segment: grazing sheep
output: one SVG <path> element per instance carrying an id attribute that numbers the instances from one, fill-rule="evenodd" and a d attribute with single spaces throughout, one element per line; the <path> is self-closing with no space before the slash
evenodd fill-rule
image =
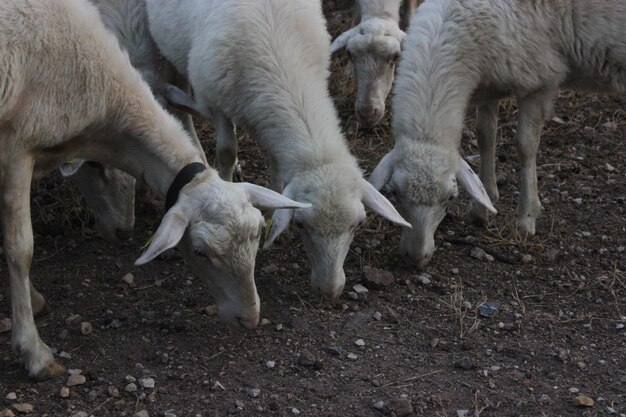
<path id="1" fill-rule="evenodd" d="M 495 171 L 495 145 L 498 99 L 515 95 L 519 109 L 519 120 L 515 141 L 521 166 L 521 179 L 517 221 L 518 228 L 529 235 L 535 235 L 535 222 L 541 208 L 537 190 L 536 157 L 542 123 L 551 114 L 553 101 L 560 87 L 612 92 L 626 92 L 626 3 L 622 0 L 501 1 L 497 0 L 436 0 L 423 3 L 412 20 L 398 72 L 394 94 L 393 130 L 395 139 L 395 148 L 384 157 L 369 180 L 380 189 L 388 180 L 401 197 L 404 212 L 413 226 L 413 230 L 404 232 L 400 250 L 419 265 L 426 265 L 434 250 L 434 231 L 444 216 L 446 202 L 457 194 L 456 178 L 478 202 L 471 209 L 471 215 L 483 221 L 487 221 L 487 210 L 496 213 L 490 201 L 498 199 Z M 477 137 L 481 157 L 480 176 L 487 190 L 460 157 L 459 148 L 465 114 L 471 102 L 478 104 Z"/>
<path id="2" fill-rule="evenodd" d="M 391 89 L 393 83 L 395 67 L 401 53 L 403 39 L 405 34 L 400 27 L 400 9 L 402 8 L 402 21 L 407 21 L 414 12 L 417 6 L 417 0 L 358 0 L 357 5 L 360 12 L 360 23 L 337 37 L 330 47 L 333 53 L 345 48 L 354 66 L 354 72 L 357 85 L 357 99 L 355 105 L 355 112 L 360 122 L 367 126 L 373 126 L 379 123 L 385 114 L 385 101 Z"/>
<path id="3" fill-rule="evenodd" d="M 149 32 L 145 0 L 92 0 L 99 12 L 104 26 L 115 35 L 122 49 L 128 53 L 131 63 L 140 73 L 142 77 L 150 87 L 157 100 L 180 120 L 192 137 L 198 148 L 202 149 L 196 135 L 190 115 L 167 106 L 170 84 L 180 84 L 185 80 L 177 79 L 175 70 L 161 56 Z M 88 205 L 94 213 L 97 231 L 106 239 L 113 242 L 130 238 L 134 224 L 135 179 L 124 172 L 93 162 L 77 167 L 72 164 L 65 164 L 66 169 L 61 169 L 62 174 L 75 184 L 85 198 Z"/>
<path id="4" fill-rule="evenodd" d="M 329 40 L 319 2 L 304 0 L 231 0 L 198 2 L 193 0 L 147 0 L 151 33 L 162 52 L 191 83 L 200 109 L 211 114 L 218 133 L 217 165 L 223 178 L 231 179 L 237 148 L 232 122 L 248 130 L 265 148 L 271 159 L 273 188 L 291 198 L 312 203 L 312 208 L 299 210 L 275 210 L 272 228 L 266 244 L 267 248 L 293 219 L 301 228 L 305 248 L 312 264 L 311 282 L 314 290 L 327 299 L 333 299 L 342 292 L 345 282 L 343 264 L 356 228 L 365 218 L 365 205 L 398 224 L 406 224 L 390 203 L 364 179 L 355 159 L 349 152 L 327 89 L 329 54 Z"/>
<path id="5" fill-rule="evenodd" d="M 80 158 L 107 164 L 130 173 L 166 199 L 167 211 L 148 249 L 137 261 L 137 265 L 150 261 L 164 251 L 178 244 L 193 271 L 205 279 L 223 317 L 248 327 L 255 327 L 259 318 L 259 301 L 253 278 L 254 260 L 264 223 L 262 215 L 251 203 L 269 207 L 309 207 L 287 199 L 278 193 L 250 184 L 233 184 L 220 180 L 216 171 L 204 165 L 203 157 L 179 122 L 160 106 L 113 36 L 104 28 L 94 6 L 84 0 L 59 0 L 52 2 L 37 0 L 5 0 L 0 3 L 0 191 L 2 195 L 0 202 L 5 254 L 9 272 L 12 312 L 12 345 L 21 356 L 30 375 L 38 380 L 60 375 L 65 370 L 54 359 L 48 346 L 40 339 L 33 318 L 34 308 L 45 308 L 45 301 L 39 293 L 31 291 L 29 272 L 33 251 L 33 236 L 30 215 L 30 182 L 65 162 Z"/>

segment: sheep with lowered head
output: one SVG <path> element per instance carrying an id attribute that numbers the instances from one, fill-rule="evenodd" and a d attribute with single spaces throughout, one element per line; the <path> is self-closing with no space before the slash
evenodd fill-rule
<path id="1" fill-rule="evenodd" d="M 366 126 L 373 126 L 379 123 L 385 114 L 385 101 L 392 87 L 394 76 L 395 67 L 401 53 L 403 39 L 406 34 L 401 28 L 401 20 L 408 21 L 417 8 L 417 0 L 357 0 L 357 13 L 360 17 L 360 23 L 343 33 L 334 40 L 331 46 L 331 51 L 335 53 L 345 48 L 354 66 L 354 73 L 357 85 L 357 97 L 355 105 L 355 111 L 359 121 Z"/>
<path id="2" fill-rule="evenodd" d="M 543 121 L 551 115 L 553 102 L 560 87 L 618 93 L 626 91 L 626 2 L 619 0 L 500 1 L 496 0 L 428 0 L 420 6 L 411 23 L 394 88 L 393 132 L 395 140 L 394 149 L 383 158 L 369 180 L 378 188 L 388 182 L 400 196 L 402 207 L 414 229 L 403 233 L 400 251 L 421 267 L 429 261 L 434 251 L 434 231 L 444 216 L 447 201 L 457 195 L 457 179 L 475 200 L 470 210 L 473 217 L 486 223 L 488 211 L 495 212 L 491 202 L 498 199 L 495 170 L 495 145 L 498 99 L 511 96 L 517 97 L 519 117 L 515 142 L 521 166 L 521 178 L 517 222 L 518 228 L 527 235 L 535 235 L 535 223 L 541 209 L 537 188 L 536 157 Z M 472 102 L 478 105 L 477 136 L 481 159 L 479 179 L 461 158 L 459 151 L 465 113 Z"/>
<path id="3" fill-rule="evenodd" d="M 12 346 L 21 356 L 30 375 L 40 380 L 60 375 L 64 370 L 38 335 L 34 320 L 34 304 L 45 305 L 43 298 L 33 301 L 29 273 L 33 250 L 33 235 L 30 214 L 30 182 L 66 162 L 79 158 L 96 161 L 125 171 L 144 182 L 156 193 L 166 198 L 167 211 L 149 247 L 136 263 L 140 265 L 151 260 L 169 248 L 179 245 L 192 270 L 205 280 L 224 318 L 248 327 L 256 326 L 259 319 L 259 301 L 253 277 L 255 256 L 264 224 L 263 216 L 252 204 L 274 208 L 287 207 L 308 207 L 267 189 L 247 183 L 235 184 L 221 180 L 216 171 L 203 164 L 203 156 L 181 124 L 159 105 L 138 72 L 132 68 L 127 55 L 122 52 L 115 37 L 103 27 L 94 5 L 82 0 L 58 0 L 50 3 L 37 0 L 4 0 L 0 5 L 0 207 L 6 258 L 9 273 L 12 313 Z"/>
<path id="4" fill-rule="evenodd" d="M 342 292 L 345 282 L 343 264 L 356 228 L 365 218 L 365 206 L 399 224 L 407 224 L 388 201 L 364 179 L 355 159 L 349 152 L 327 87 L 328 67 L 330 55 L 329 40 L 319 2 L 304 0 L 237 0 L 193 1 L 147 0 L 151 33 L 162 53 L 187 77 L 193 88 L 200 110 L 211 114 L 217 129 L 217 165 L 223 178 L 231 179 L 238 145 L 233 130 L 233 122 L 250 132 L 266 150 L 271 161 L 273 188 L 289 198 L 311 203 L 312 207 L 304 209 L 276 210 L 266 247 L 270 245 L 292 220 L 300 226 L 305 248 L 312 265 L 311 282 L 313 289 L 327 299 L 334 299 Z"/>

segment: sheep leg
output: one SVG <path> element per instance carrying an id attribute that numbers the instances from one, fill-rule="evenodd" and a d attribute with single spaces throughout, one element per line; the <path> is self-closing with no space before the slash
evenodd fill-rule
<path id="1" fill-rule="evenodd" d="M 226 181 L 232 181 L 234 173 L 238 164 L 237 159 L 237 151 L 238 149 L 235 128 L 231 121 L 222 113 L 218 111 L 213 111 L 212 116 L 216 132 L 216 140 L 217 144 L 216 155 L 216 163 L 217 169 L 221 178 Z"/>
<path id="2" fill-rule="evenodd" d="M 196 133 L 192 117 L 189 113 L 180 111 L 176 111 L 174 114 L 178 117 L 182 124 L 184 128 L 190 135 L 194 144 L 199 150 L 201 154 L 205 163 L 207 163 L 205 153 L 200 141 Z M 174 85 L 175 85 L 188 94 L 191 95 L 191 88 L 189 84 L 186 79 L 182 76 L 176 73 L 174 77 Z"/>
<path id="3" fill-rule="evenodd" d="M 517 225 L 519 230 L 529 236 L 533 236 L 535 232 L 535 224 L 541 210 L 541 205 L 538 194 L 536 167 L 536 156 L 539 144 L 541 129 L 555 95 L 551 93 L 544 93 L 518 98 L 519 116 L 518 127 L 515 142 L 521 166 L 521 177 L 519 201 L 517 211 Z"/>
<path id="4" fill-rule="evenodd" d="M 40 293 L 37 290 L 33 285 L 31 280 L 29 280 L 30 292 L 30 296 L 33 313 L 34 317 L 39 317 L 44 316 L 50 313 L 51 309 L 44 296 Z"/>
<path id="5" fill-rule="evenodd" d="M 64 373 L 65 369 L 54 360 L 51 350 L 39 337 L 34 320 L 33 310 L 31 300 L 31 285 L 29 277 L 29 272 L 33 251 L 33 238 L 32 225 L 30 219 L 30 188 L 34 163 L 33 158 L 16 158 L 9 164 L 2 164 L 2 218 L 4 234 L 4 245 L 9 273 L 12 310 L 12 347 L 20 354 L 31 377 L 40 380 L 55 377 Z"/>
<path id="6" fill-rule="evenodd" d="M 495 167 L 495 159 L 497 124 L 497 118 L 499 101 L 495 101 L 479 105 L 476 125 L 477 139 L 480 157 L 480 163 L 479 176 L 492 202 L 495 203 L 499 198 L 497 186 Z M 471 201 L 468 208 L 467 217 L 472 223 L 483 225 L 488 225 L 488 209 L 474 201 Z"/>

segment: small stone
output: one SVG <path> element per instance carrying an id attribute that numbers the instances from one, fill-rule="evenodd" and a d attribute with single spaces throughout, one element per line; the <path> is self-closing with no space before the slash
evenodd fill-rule
<path id="1" fill-rule="evenodd" d="M 303 366 L 307 367 L 314 366 L 317 361 L 315 357 L 311 352 L 305 350 L 300 353 L 298 360 L 298 363 Z"/>
<path id="2" fill-rule="evenodd" d="M 524 254 L 522 257 L 522 262 L 525 263 L 529 263 L 533 261 L 533 259 L 532 255 L 528 254 Z"/>
<path id="3" fill-rule="evenodd" d="M 274 363 L 276 362 L 275 361 L 271 361 L 271 360 L 266 362 L 266 367 L 270 369 L 273 369 L 274 368 L 276 363 Z"/>
<path id="4" fill-rule="evenodd" d="M 110 386 L 107 388 L 107 392 L 110 397 L 117 397 L 121 394 L 119 394 L 119 390 L 114 386 Z"/>
<path id="5" fill-rule="evenodd" d="M 333 356 L 340 356 L 342 351 L 341 347 L 339 346 L 331 346 L 324 348 L 325 352 Z"/>
<path id="6" fill-rule="evenodd" d="M 486 253 L 483 249 L 478 247 L 473 247 L 470 253 L 470 256 L 474 258 L 479 260 L 483 260 L 485 257 Z"/>
<path id="7" fill-rule="evenodd" d="M 390 286 L 394 281 L 394 277 L 391 272 L 376 268 L 366 266 L 363 270 L 365 280 L 370 288 L 381 289 Z"/>
<path id="8" fill-rule="evenodd" d="M 87 395 L 87 402 L 93 402 L 98 398 L 99 394 L 100 393 L 96 390 L 90 390 Z"/>
<path id="9" fill-rule="evenodd" d="M 579 393 L 580 390 L 578 388 L 572 387 L 568 389 L 569 392 L 573 394 Z"/>
<path id="10" fill-rule="evenodd" d="M 369 291 L 366 287 L 360 284 L 357 284 L 353 286 L 354 293 L 355 292 L 360 295 L 361 294 L 367 294 Z"/>
<path id="11" fill-rule="evenodd" d="M 581 361 L 577 363 L 578 368 L 582 370 L 586 369 L 587 365 L 583 362 Z"/>
<path id="12" fill-rule="evenodd" d="M 246 391 L 249 397 L 255 398 L 258 397 L 261 391 L 261 389 L 259 388 L 248 388 Z"/>
<path id="13" fill-rule="evenodd" d="M 93 326 L 88 322 L 81 322 L 80 329 L 82 334 L 84 335 L 88 335 L 92 333 L 93 331 Z"/>
<path id="14" fill-rule="evenodd" d="M 459 274 L 459 269 L 457 268 L 452 268 L 450 271 L 452 274 L 457 275 Z"/>
<path id="15" fill-rule="evenodd" d="M 611 407 L 607 407 L 607 414 L 612 415 L 616 414 L 617 412 L 615 408 Z"/>
<path id="16" fill-rule="evenodd" d="M 372 317 L 377 321 L 380 321 L 382 318 L 382 314 L 380 312 L 376 311 L 373 315 Z"/>
<path id="17" fill-rule="evenodd" d="M 209 316 L 217 316 L 219 312 L 218 311 L 217 305 L 213 304 L 211 305 L 205 306 L 202 310 L 203 313 Z"/>
<path id="18" fill-rule="evenodd" d="M 70 417 L 87 417 L 90 415 L 86 412 L 82 411 L 79 411 L 75 413 Z"/>
<path id="19" fill-rule="evenodd" d="M 66 384 L 69 387 L 80 385 L 82 385 L 86 383 L 86 379 L 84 375 L 78 374 L 73 374 L 68 377 Z"/>
<path id="20" fill-rule="evenodd" d="M 615 169 L 611 164 L 607 163 L 606 162 L 605 168 L 608 172 L 612 172 L 616 170 Z"/>
<path id="21" fill-rule="evenodd" d="M 474 366 L 474 364 L 472 360 L 468 357 L 463 357 L 459 359 L 457 359 L 454 363 L 454 365 L 459 368 L 466 370 L 471 370 Z"/>
<path id="22" fill-rule="evenodd" d="M 354 343 L 355 345 L 360 347 L 365 346 L 365 341 L 362 339 L 357 339 Z"/>
<path id="23" fill-rule="evenodd" d="M 615 327 L 617 330 L 621 330 L 625 328 L 625 327 L 624 323 L 617 323 Z"/>
<path id="24" fill-rule="evenodd" d="M 264 326 L 270 323 L 269 319 L 265 318 L 264 317 L 261 321 L 261 325 Z"/>
<path id="25" fill-rule="evenodd" d="M 300 410 L 298 410 L 298 409 L 294 407 L 294 408 L 291 409 L 291 411 L 294 415 L 298 415 L 300 414 Z"/>
<path id="26" fill-rule="evenodd" d="M 225 391 L 225 387 L 218 381 L 215 381 L 212 387 L 212 390 L 220 390 Z"/>
<path id="27" fill-rule="evenodd" d="M 149 417 L 149 414 L 147 410 L 144 409 L 137 412 L 132 416 L 134 417 Z"/>
<path id="28" fill-rule="evenodd" d="M 552 401 L 550 397 L 548 395 L 544 394 L 540 396 L 538 400 L 540 404 L 547 404 L 551 402 Z"/>
<path id="29" fill-rule="evenodd" d="M 13 401 L 17 399 L 17 396 L 15 392 L 10 392 L 6 395 L 6 399 L 10 401 Z"/>
<path id="30" fill-rule="evenodd" d="M 10 331 L 12 327 L 12 323 L 10 318 L 2 318 L 4 319 L 0 320 L 0 333 L 10 332 L 8 331 Z"/>
<path id="31" fill-rule="evenodd" d="M 138 388 L 136 384 L 134 383 L 130 383 L 126 385 L 124 389 L 125 389 L 126 392 L 136 392 Z"/>
<path id="32" fill-rule="evenodd" d="M 408 398 L 404 398 L 400 398 L 392 399 L 388 404 L 390 411 L 399 417 L 404 417 L 409 415 L 413 413 L 413 408 L 411 402 Z"/>
<path id="33" fill-rule="evenodd" d="M 418 276 L 417 279 L 422 285 L 429 285 L 431 282 L 430 275 L 426 274 L 422 274 Z"/>
<path id="34" fill-rule="evenodd" d="M 177 417 L 177 416 L 174 412 L 173 410 L 166 410 L 164 413 L 164 417 Z"/>
<path id="35" fill-rule="evenodd" d="M 132 287 L 135 283 L 134 282 L 134 275 L 131 273 L 126 273 L 122 278 L 123 281 L 128 285 Z"/>
<path id="36" fill-rule="evenodd" d="M 468 410 L 462 409 L 464 410 L 456 410 L 456 417 L 470 417 L 470 411 Z"/>
<path id="37" fill-rule="evenodd" d="M 82 374 L 82 370 L 78 368 L 73 368 L 75 369 L 70 369 L 66 372 L 71 375 L 78 375 Z"/>
<path id="38" fill-rule="evenodd" d="M 70 354 L 64 351 L 62 351 L 58 356 L 65 359 L 70 359 L 72 358 Z"/>
<path id="39" fill-rule="evenodd" d="M 267 274 L 272 274 L 276 273 L 280 271 L 280 268 L 275 264 L 270 264 L 262 268 L 262 271 Z"/>
<path id="40" fill-rule="evenodd" d="M 347 293 L 348 298 L 352 299 L 350 300 L 355 300 L 355 302 L 359 298 L 357 293 L 352 291 L 351 291 Z"/>
<path id="41" fill-rule="evenodd" d="M 355 354 L 350 352 L 350 353 L 347 354 L 347 358 L 350 360 L 356 361 L 358 358 L 359 357 Z"/>
<path id="42" fill-rule="evenodd" d="M 497 313 L 500 305 L 500 301 L 489 301 L 479 305 L 479 311 L 480 315 L 487 318 L 491 318 L 495 316 Z"/>
<path id="43" fill-rule="evenodd" d="M 577 206 L 581 206 L 583 202 L 583 199 L 581 198 L 576 198 L 572 200 Z"/>
<path id="44" fill-rule="evenodd" d="M 490 254 L 485 254 L 485 261 L 490 262 L 494 262 L 495 260 L 494 256 Z"/>
<path id="45" fill-rule="evenodd" d="M 7 408 L 0 411 L 0 417 L 15 417 L 15 415 L 11 410 Z"/>
<path id="46" fill-rule="evenodd" d="M 60 390 L 60 396 L 63 398 L 68 398 L 70 395 L 70 388 L 63 386 Z"/>
<path id="47" fill-rule="evenodd" d="M 372 404 L 372 407 L 377 410 L 383 410 L 384 408 L 384 403 L 383 401 L 379 401 Z"/>
<path id="48" fill-rule="evenodd" d="M 143 379 L 139 379 L 139 384 L 142 388 L 147 389 L 153 389 L 155 386 L 155 382 L 153 378 L 141 378 Z"/>
<path id="49" fill-rule="evenodd" d="M 70 315 L 65 321 L 67 325 L 72 325 L 80 323 L 82 318 L 81 315 L 77 314 L 73 314 L 75 315 Z"/>
<path id="50" fill-rule="evenodd" d="M 592 407 L 594 404 L 594 400 L 588 396 L 584 395 L 580 395 L 575 398 L 574 402 L 576 406 L 581 407 Z"/>
<path id="51" fill-rule="evenodd" d="M 12 405 L 13 410 L 14 409 L 19 413 L 24 414 L 28 414 L 33 412 L 33 405 L 32 405 L 28 403 L 17 403 Z"/>
<path id="52" fill-rule="evenodd" d="M 279 323 L 277 324 L 276 324 L 275 328 L 277 331 L 281 331 L 283 328 L 283 324 Z"/>

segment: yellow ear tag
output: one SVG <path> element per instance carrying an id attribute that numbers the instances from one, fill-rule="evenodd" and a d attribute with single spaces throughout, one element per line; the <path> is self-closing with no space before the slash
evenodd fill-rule
<path id="1" fill-rule="evenodd" d="M 155 232 L 147 239 L 145 243 L 141 248 L 142 250 L 145 249 L 150 246 L 150 245 L 154 239 L 155 235 L 156 237 L 156 232 Z"/>
<path id="2" fill-rule="evenodd" d="M 265 237 L 264 240 L 267 240 L 269 236 L 273 222 L 272 218 L 268 218 L 266 221 L 265 233 Z"/>

